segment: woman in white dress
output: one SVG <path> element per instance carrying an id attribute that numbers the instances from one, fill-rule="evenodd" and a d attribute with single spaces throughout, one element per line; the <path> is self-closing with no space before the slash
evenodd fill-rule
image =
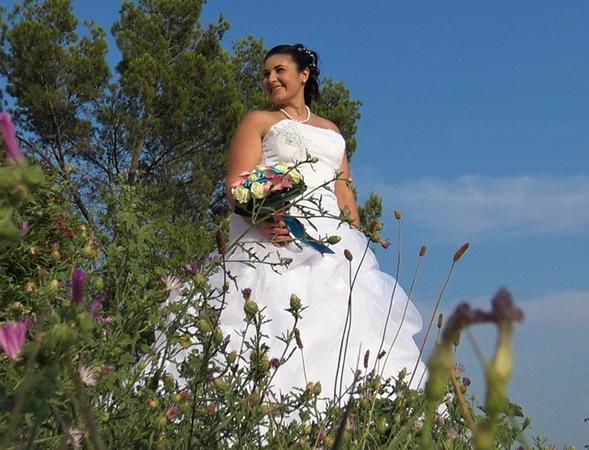
<path id="1" fill-rule="evenodd" d="M 284 221 L 278 217 L 252 226 L 248 219 L 233 213 L 231 219 L 231 240 L 258 243 L 237 245 L 227 256 L 227 268 L 238 287 L 231 282 L 220 321 L 223 332 L 231 336 L 230 348 L 239 349 L 242 339 L 237 332 L 244 329 L 244 301 L 241 291 L 247 288 L 259 308 L 264 308 L 264 316 L 271 321 L 264 325 L 269 358 L 279 358 L 285 346 L 279 338 L 293 327 L 293 315 L 286 311 L 292 294 L 297 294 L 305 308 L 298 326 L 304 354 L 305 366 L 297 353 L 277 369 L 273 382 L 274 391 L 286 392 L 296 387 L 304 387 L 307 381 L 320 381 L 323 387 L 322 396 L 333 395 L 342 336 L 351 299 L 351 328 L 349 335 L 347 358 L 344 365 L 344 387 L 352 384 L 358 351 L 370 350 L 371 367 L 380 348 L 388 351 L 394 339 L 383 374 L 395 377 L 404 367 L 411 373 L 420 357 L 412 336 L 421 329 L 421 317 L 394 278 L 380 271 L 374 254 L 368 249 L 366 237 L 357 230 L 360 220 L 354 194 L 346 181 L 351 173 L 345 153 L 345 142 L 335 124 L 312 113 L 309 107 L 318 94 L 317 54 L 299 44 L 276 46 L 266 54 L 263 75 L 263 87 L 276 106 L 271 110 L 250 112 L 243 118 L 236 131 L 230 148 L 227 178 L 227 192 L 231 203 L 230 186 L 244 172 L 249 172 L 259 164 L 297 163 L 311 156 L 315 162 L 298 166 L 308 187 L 307 192 L 319 188 L 314 192 L 315 204 L 320 201 L 322 216 L 302 220 L 312 237 L 340 236 L 341 240 L 330 247 L 335 253 L 323 255 L 312 247 L 293 242 Z M 245 264 L 236 261 L 247 259 L 247 248 L 260 256 L 280 257 L 292 260 L 287 267 L 273 267 L 267 264 Z M 336 219 L 346 209 L 352 224 L 343 223 Z M 423 364 L 418 362 L 414 388 L 425 369 Z M 350 264 L 352 276 L 359 270 L 350 296 Z M 386 320 L 392 294 L 394 295 L 390 317 Z M 340 179 L 333 180 L 337 172 Z"/>

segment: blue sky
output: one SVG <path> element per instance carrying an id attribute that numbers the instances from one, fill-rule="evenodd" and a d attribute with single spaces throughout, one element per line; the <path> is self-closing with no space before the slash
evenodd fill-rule
<path id="1" fill-rule="evenodd" d="M 401 282 L 408 287 L 411 269 L 421 244 L 430 249 L 413 299 L 427 321 L 456 247 L 468 240 L 473 246 L 458 265 L 441 308 L 448 314 L 460 300 L 487 308 L 492 295 L 501 285 L 510 289 L 526 314 L 526 321 L 516 330 L 516 367 L 509 393 L 534 419 L 534 430 L 559 447 L 568 444 L 582 448 L 589 440 L 589 425 L 582 420 L 589 415 L 589 269 L 589 2 L 584 0 L 552 1 L 548 0 L 421 2 L 335 0 L 284 2 L 261 0 L 212 1 L 205 6 L 204 23 L 216 19 L 221 11 L 232 26 L 225 39 L 226 49 L 235 40 L 250 34 L 263 39 L 266 45 L 301 42 L 319 52 L 322 75 L 343 81 L 363 104 L 357 137 L 359 146 L 351 166 L 362 199 L 373 189 L 385 199 L 387 234 L 394 239 L 393 209 L 404 211 Z M 108 29 L 117 16 L 120 1 L 78 0 L 75 4 L 80 19 L 93 19 Z M 465 338 L 458 354 L 481 393 L 480 367 Z M 474 332 L 482 348 L 490 351 L 495 343 L 492 329 Z M 394 272 L 394 245 L 387 252 L 377 251 L 384 271 Z"/>
<path id="2" fill-rule="evenodd" d="M 582 420 L 589 415 L 589 265 L 589 3 L 585 1 L 450 2 L 306 1 L 283 3 L 260 0 L 209 2 L 204 15 L 212 20 L 221 10 L 232 26 L 226 37 L 226 44 L 248 34 L 264 39 L 266 46 L 299 42 L 319 51 L 322 74 L 345 82 L 354 97 L 363 101 L 358 132 L 358 149 L 351 165 L 362 198 L 373 189 L 385 199 L 388 236 L 395 238 L 394 208 L 403 211 L 402 238 L 403 265 L 400 279 L 406 287 L 420 244 L 430 249 L 413 298 L 427 321 L 456 247 L 466 240 L 473 245 L 457 268 L 441 308 L 448 314 L 462 300 L 488 309 L 489 300 L 501 285 L 510 289 L 527 316 L 515 334 L 516 367 L 509 393 L 533 417 L 534 432 L 544 434 L 552 444 L 582 447 L 589 442 L 589 425 Z M 482 397 L 482 371 L 466 338 L 458 354 Z M 484 329 L 474 331 L 480 346 L 490 354 L 494 345 L 494 330 Z M 394 273 L 395 249 L 378 252 L 382 268 Z"/>

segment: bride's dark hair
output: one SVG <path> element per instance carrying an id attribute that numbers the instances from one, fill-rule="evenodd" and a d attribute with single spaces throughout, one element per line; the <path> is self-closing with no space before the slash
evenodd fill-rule
<path id="1" fill-rule="evenodd" d="M 319 84 L 318 79 L 320 72 L 317 64 L 318 60 L 318 56 L 317 52 L 307 49 L 303 44 L 297 44 L 293 45 L 279 45 L 274 47 L 266 53 L 264 60 L 265 61 L 271 56 L 277 54 L 289 54 L 298 67 L 299 71 L 303 71 L 305 68 L 309 68 L 309 76 L 305 84 L 304 92 L 305 102 L 306 105 L 310 105 L 313 100 L 317 100 L 319 97 Z"/>

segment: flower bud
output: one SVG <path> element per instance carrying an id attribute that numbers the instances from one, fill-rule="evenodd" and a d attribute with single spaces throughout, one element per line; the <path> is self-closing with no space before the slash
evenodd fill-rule
<path id="1" fill-rule="evenodd" d="M 228 354 L 227 355 L 227 361 L 229 364 L 233 364 L 236 361 L 237 357 L 237 353 L 236 351 L 232 351 Z"/>
<path id="2" fill-rule="evenodd" d="M 327 242 L 328 243 L 332 245 L 336 244 L 341 241 L 341 237 L 336 235 L 333 235 L 328 237 Z"/>
<path id="3" fill-rule="evenodd" d="M 207 404 L 206 408 L 205 408 L 208 415 L 210 416 L 214 416 L 216 413 L 217 408 L 215 403 L 211 402 L 212 403 Z"/>
<path id="4" fill-rule="evenodd" d="M 246 315 L 246 319 L 250 320 L 254 319 L 256 314 L 258 311 L 258 306 L 253 300 L 249 299 L 245 301 L 244 306 L 244 311 Z"/>
<path id="5" fill-rule="evenodd" d="M 295 312 L 297 312 L 301 310 L 302 304 L 300 299 L 297 295 L 293 293 L 290 298 L 290 308 Z"/>

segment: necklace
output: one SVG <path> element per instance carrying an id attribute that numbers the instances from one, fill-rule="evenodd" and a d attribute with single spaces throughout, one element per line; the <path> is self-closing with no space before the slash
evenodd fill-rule
<path id="1" fill-rule="evenodd" d="M 309 121 L 311 116 L 311 112 L 309 107 L 306 104 L 305 106 L 307 113 L 307 117 L 304 119 L 300 120 L 295 118 L 288 113 L 284 108 L 280 108 L 280 111 L 289 119 L 295 122 L 301 123 L 305 123 Z"/>

